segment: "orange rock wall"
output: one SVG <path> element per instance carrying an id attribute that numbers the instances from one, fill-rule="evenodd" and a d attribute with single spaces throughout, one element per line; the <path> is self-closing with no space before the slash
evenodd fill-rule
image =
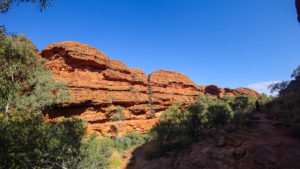
<path id="1" fill-rule="evenodd" d="M 221 97 L 225 94 L 232 93 L 233 95 L 238 94 L 250 94 L 259 95 L 258 93 L 246 88 L 241 88 L 236 91 L 235 89 L 226 90 L 214 85 L 206 86 L 198 86 L 193 81 L 183 74 L 172 71 L 160 70 L 152 73 L 147 77 L 145 73 L 141 69 L 135 68 L 129 68 L 122 62 L 108 58 L 105 54 L 93 47 L 81 43 L 69 41 L 63 41 L 65 42 L 53 43 L 45 48 L 40 54 L 48 60 L 46 64 L 53 73 L 56 79 L 64 81 L 69 87 L 72 97 L 72 102 L 65 108 L 58 107 L 45 112 L 47 118 L 53 121 L 70 117 L 74 115 L 88 122 L 87 128 L 89 134 L 95 132 L 98 134 L 108 134 L 113 135 L 117 127 L 123 135 L 126 130 L 134 130 L 143 134 L 148 130 L 156 123 L 160 113 L 174 103 L 179 102 L 187 106 L 196 101 L 199 94 L 209 93 L 215 96 Z M 111 122 L 111 117 L 116 111 L 119 105 L 125 113 L 125 121 L 119 122 Z"/>

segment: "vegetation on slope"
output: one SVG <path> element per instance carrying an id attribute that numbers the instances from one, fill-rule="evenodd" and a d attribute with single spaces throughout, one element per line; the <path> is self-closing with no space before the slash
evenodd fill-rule
<path id="1" fill-rule="evenodd" d="M 200 95 L 198 101 L 194 104 L 185 109 L 176 104 L 166 110 L 161 116 L 159 120 L 159 123 L 152 128 L 149 134 L 152 142 L 145 146 L 145 154 L 147 158 L 152 158 L 163 155 L 167 152 L 178 147 L 183 147 L 201 139 L 213 129 L 219 128 L 230 122 L 239 125 L 249 125 L 252 118 L 252 112 L 254 111 L 256 98 L 252 96 L 226 96 L 222 99 L 218 99 L 208 95 Z M 265 95 L 262 95 L 258 100 L 260 103 L 265 103 L 271 99 Z"/>

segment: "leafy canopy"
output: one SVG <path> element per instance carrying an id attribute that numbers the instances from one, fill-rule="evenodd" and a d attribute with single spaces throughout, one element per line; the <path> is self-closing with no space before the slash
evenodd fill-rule
<path id="1" fill-rule="evenodd" d="M 37 113 L 54 104 L 58 104 L 69 100 L 70 96 L 67 86 L 63 83 L 53 79 L 52 74 L 45 66 L 45 60 L 38 55 L 37 50 L 30 40 L 23 35 L 17 35 L 8 33 L 3 26 L 0 29 L 0 112 L 8 112 L 8 110 L 12 110 L 33 113 Z"/>
<path id="2" fill-rule="evenodd" d="M 0 13 L 4 13 L 3 14 L 7 12 L 11 7 L 11 6 L 15 4 L 19 5 L 21 3 L 25 3 L 23 2 L 27 3 L 38 4 L 38 6 L 40 10 L 41 11 L 42 11 L 46 8 L 51 6 L 51 3 L 55 0 L 0 0 Z"/>

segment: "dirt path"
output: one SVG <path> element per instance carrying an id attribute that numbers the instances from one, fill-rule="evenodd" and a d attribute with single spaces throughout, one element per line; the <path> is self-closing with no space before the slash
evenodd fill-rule
<path id="1" fill-rule="evenodd" d="M 249 127 L 242 127 L 233 132 L 226 131 L 226 126 L 211 137 L 208 137 L 199 142 L 194 144 L 187 148 L 179 151 L 169 152 L 170 156 L 157 158 L 150 161 L 143 159 L 143 151 L 141 147 L 136 148 L 135 150 L 131 151 L 131 159 L 128 164 L 124 169 L 196 169 L 200 168 L 211 169 L 287 169 L 300 169 L 300 141 L 288 135 L 288 129 L 274 127 L 273 121 L 267 118 L 265 113 L 254 113 L 253 124 Z M 221 138 L 225 138 L 226 144 L 220 147 L 215 144 Z"/>
<path id="2" fill-rule="evenodd" d="M 248 144 L 249 146 L 247 147 L 250 158 L 262 166 L 269 168 L 300 169 L 300 141 L 288 135 L 288 129 L 282 128 L 277 128 L 273 126 L 273 121 L 267 118 L 265 113 L 256 112 L 254 115 L 257 120 L 255 120 L 255 124 L 252 128 L 256 131 L 253 134 L 254 138 L 250 139 Z"/>

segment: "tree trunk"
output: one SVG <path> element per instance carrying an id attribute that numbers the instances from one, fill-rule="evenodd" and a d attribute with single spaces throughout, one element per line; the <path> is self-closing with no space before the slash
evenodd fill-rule
<path id="1" fill-rule="evenodd" d="M 5 113 L 7 114 L 9 110 L 9 103 L 8 101 L 5 107 Z"/>

